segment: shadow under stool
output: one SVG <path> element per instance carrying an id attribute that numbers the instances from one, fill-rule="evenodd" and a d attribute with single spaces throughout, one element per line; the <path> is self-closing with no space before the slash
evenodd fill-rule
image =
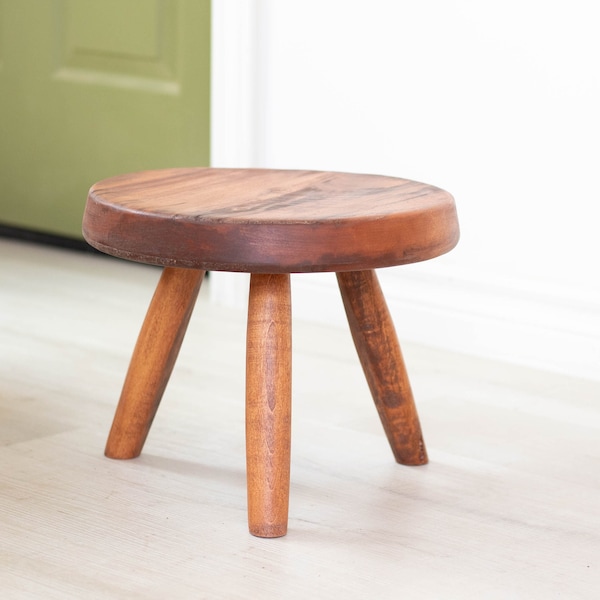
<path id="1" fill-rule="evenodd" d="M 356 349 L 377 409 L 396 461 L 408 465 L 426 464 L 427 456 L 419 421 L 397 337 L 374 269 L 432 259 L 452 249 L 458 241 L 459 229 L 453 196 L 427 184 L 391 177 L 330 172 L 250 169 L 178 168 L 135 173 L 103 180 L 90 188 L 83 221 L 84 238 L 98 250 L 120 258 L 164 267 L 136 344 L 106 446 L 106 456 L 125 460 L 140 454 L 178 354 L 204 274 L 207 270 L 250 273 L 246 360 L 246 447 L 249 530 L 258 537 L 278 537 L 287 533 L 290 468 L 291 404 L 291 324 L 290 273 L 335 272 Z"/>

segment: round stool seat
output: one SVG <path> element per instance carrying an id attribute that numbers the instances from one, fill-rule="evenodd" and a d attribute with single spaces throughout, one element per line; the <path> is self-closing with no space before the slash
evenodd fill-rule
<path id="1" fill-rule="evenodd" d="M 83 235 L 91 245 L 108 254 L 144 263 L 209 270 L 261 273 L 280 273 L 365 270 L 427 260 L 451 250 L 458 242 L 459 232 L 454 200 L 449 193 L 430 185 L 392 177 L 330 172 L 253 169 L 177 168 L 142 172 L 109 178 L 94 185 L 89 192 L 83 224 Z"/>

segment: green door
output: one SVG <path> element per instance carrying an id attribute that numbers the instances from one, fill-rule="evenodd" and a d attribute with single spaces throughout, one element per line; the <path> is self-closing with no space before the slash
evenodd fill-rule
<path id="1" fill-rule="evenodd" d="M 210 0 L 0 0 L 0 224 L 70 237 L 80 237 L 82 214 L 88 188 L 97 180 L 120 173 L 162 167 L 204 165 L 209 163 Z"/>

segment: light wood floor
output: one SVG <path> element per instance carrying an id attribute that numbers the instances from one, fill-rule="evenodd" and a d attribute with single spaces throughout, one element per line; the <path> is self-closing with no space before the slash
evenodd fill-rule
<path id="1" fill-rule="evenodd" d="M 106 258 L 0 240 L 0 599 L 60 599 L 339 598 L 600 599 L 600 385 L 409 345 L 404 348 L 430 455 L 429 466 L 408 468 L 394 464 L 347 331 L 294 322 L 294 411 L 290 531 L 286 538 L 266 541 L 249 536 L 246 527 L 243 402 L 245 314 L 211 305 L 205 289 L 197 306 L 181 355 L 141 458 L 128 462 L 103 458 L 103 447 L 134 341 L 159 274 L 157 269 Z"/>

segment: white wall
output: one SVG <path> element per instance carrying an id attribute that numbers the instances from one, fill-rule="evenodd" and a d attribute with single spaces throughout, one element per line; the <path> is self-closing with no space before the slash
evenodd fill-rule
<path id="1" fill-rule="evenodd" d="M 590 1 L 505 0 L 501 3 L 470 0 L 301 0 L 215 0 L 215 20 L 232 29 L 231 19 L 223 19 L 225 7 L 244 6 L 246 14 L 238 17 L 236 43 L 245 46 L 243 76 L 238 75 L 226 33 L 215 37 L 215 59 L 227 62 L 231 80 L 226 86 L 215 71 L 215 100 L 231 97 L 236 85 L 246 102 L 224 109 L 248 125 L 238 147 L 245 151 L 233 157 L 234 138 L 228 139 L 229 153 L 219 146 L 227 119 L 216 114 L 214 163 L 294 168 L 309 168 L 378 173 L 421 180 L 448 189 L 456 198 L 462 230 L 461 244 L 448 256 L 425 263 L 381 272 L 382 282 L 402 338 L 588 377 L 600 379 L 600 249 L 597 212 L 600 196 L 596 182 L 600 161 L 600 49 L 595 4 Z M 294 311 L 302 317 L 341 321 L 343 317 L 333 279 L 312 274 L 294 279 Z"/>

